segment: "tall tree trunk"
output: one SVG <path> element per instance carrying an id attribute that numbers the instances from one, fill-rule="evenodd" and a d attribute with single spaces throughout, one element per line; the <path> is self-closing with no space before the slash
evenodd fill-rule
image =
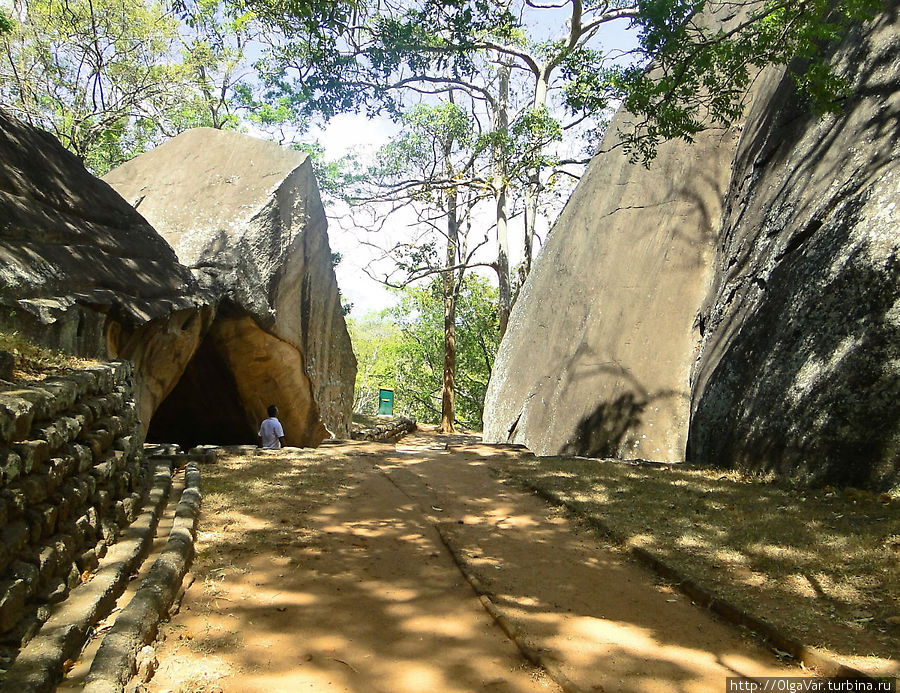
<path id="1" fill-rule="evenodd" d="M 441 433 L 453 433 L 455 414 L 454 410 L 456 359 L 455 324 L 456 302 L 452 289 L 448 295 L 446 287 L 447 278 L 445 278 L 444 313 L 444 359 L 442 397 L 441 422 L 440 429 Z"/>
<path id="2" fill-rule="evenodd" d="M 506 156 L 504 152 L 496 152 L 494 164 L 494 191 L 496 203 L 497 255 L 496 270 L 498 274 L 499 296 L 498 300 L 499 328 L 501 339 L 507 329 L 511 305 L 511 291 L 507 218 L 508 214 L 507 197 L 509 183 Z M 508 131 L 508 115 L 509 85 L 511 66 L 507 58 L 500 63 L 499 72 L 499 91 L 496 104 L 495 123 L 495 130 L 505 137 Z"/>
<path id="3" fill-rule="evenodd" d="M 535 228 L 541 190 L 540 168 L 533 165 L 528 174 L 528 181 L 525 193 L 525 228 L 523 254 L 523 262 L 520 280 L 520 286 L 530 272 L 532 263 Z M 546 109 L 549 75 L 549 67 L 545 66 L 536 77 L 533 105 L 535 111 Z"/>
<path id="4" fill-rule="evenodd" d="M 535 168 L 530 171 L 528 183 L 525 193 L 525 221 L 523 255 L 523 261 L 520 279 L 520 287 L 531 270 L 535 229 L 540 189 L 540 172 Z"/>
<path id="5" fill-rule="evenodd" d="M 457 293 L 457 270 L 452 269 L 457 263 L 459 236 L 459 224 L 457 212 L 458 202 L 458 192 L 454 189 L 447 191 L 447 246 L 445 270 L 443 274 L 444 334 L 444 357 L 442 387 L 442 400 L 440 432 L 453 434 L 455 417 L 454 405 L 456 365 L 457 358 L 456 354 L 455 325 Z M 452 173 L 452 168 L 449 162 L 449 152 L 446 153 L 447 173 Z"/>

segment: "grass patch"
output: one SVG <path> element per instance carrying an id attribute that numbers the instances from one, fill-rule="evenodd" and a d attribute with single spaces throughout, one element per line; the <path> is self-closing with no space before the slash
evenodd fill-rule
<path id="1" fill-rule="evenodd" d="M 41 379 L 49 374 L 68 369 L 79 369 L 96 362 L 35 345 L 15 333 L 4 332 L 0 331 L 0 351 L 6 351 L 13 355 L 15 362 L 13 373 L 14 379 L 23 380 L 30 380 Z"/>
<path id="2" fill-rule="evenodd" d="M 643 547 L 684 575 L 746 611 L 772 623 L 806 644 L 830 651 L 837 656 L 895 658 L 900 650 L 900 503 L 897 498 L 849 489 L 799 490 L 716 471 L 635 465 L 616 461 L 563 458 L 528 458 L 519 460 L 510 473 L 522 483 L 553 492 L 582 514 L 595 517 L 609 528 L 616 542 Z"/>

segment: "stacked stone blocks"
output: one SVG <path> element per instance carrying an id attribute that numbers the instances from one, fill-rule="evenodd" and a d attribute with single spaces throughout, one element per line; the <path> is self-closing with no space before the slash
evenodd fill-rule
<path id="1" fill-rule="evenodd" d="M 37 631 L 50 614 L 50 605 L 64 599 L 71 589 L 88 577 L 115 539 L 119 529 L 132 522 L 139 511 L 147 474 L 143 463 L 142 440 L 133 397 L 132 366 L 126 361 L 88 367 L 25 385 L 0 382 L 0 670 L 5 669 L 18 651 Z"/>
<path id="2" fill-rule="evenodd" d="M 417 429 L 417 425 L 415 420 L 402 416 L 370 428 L 352 432 L 351 437 L 356 440 L 361 440 L 381 442 L 387 442 L 396 440 Z"/>

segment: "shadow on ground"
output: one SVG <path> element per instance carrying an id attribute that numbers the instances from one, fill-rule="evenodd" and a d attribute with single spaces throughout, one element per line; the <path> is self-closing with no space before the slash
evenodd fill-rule
<path id="1" fill-rule="evenodd" d="M 895 657 L 900 647 L 900 509 L 896 500 L 851 489 L 798 490 L 733 475 L 673 467 L 632 464 L 609 460 L 559 458 L 520 459 L 507 471 L 526 485 L 550 491 L 571 503 L 582 514 L 602 520 L 618 542 L 646 548 L 663 561 L 743 609 L 770 622 L 809 645 L 822 648 L 850 662 L 881 668 L 878 659 Z"/>
<path id="2" fill-rule="evenodd" d="M 587 691 L 613 685 L 618 691 L 720 691 L 724 676 L 778 672 L 776 663 L 663 585 L 658 585 L 612 550 L 604 552 L 593 537 L 573 532 L 565 519 L 537 499 L 496 481 L 487 463 L 528 457 L 526 453 L 485 448 L 454 450 L 452 446 L 473 441 L 420 438 L 393 446 L 356 443 L 319 450 L 286 450 L 278 453 L 239 451 L 204 469 L 204 507 L 198 543 L 197 581 L 187 596 L 183 612 L 169 625 L 153 690 L 178 689 L 183 691 L 340 690 L 364 693 L 430 691 L 555 691 L 559 687 L 525 660 L 482 608 L 435 529 L 441 525 L 457 552 L 483 577 L 495 600 L 540 648 L 559 658 L 567 674 Z"/>

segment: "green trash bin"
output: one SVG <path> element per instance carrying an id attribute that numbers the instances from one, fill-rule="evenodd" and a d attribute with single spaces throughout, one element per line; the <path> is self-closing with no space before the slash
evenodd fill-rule
<path id="1" fill-rule="evenodd" d="M 393 408 L 394 394 L 392 390 L 384 389 L 380 389 L 379 394 L 379 405 L 377 414 L 380 416 L 393 416 Z"/>

